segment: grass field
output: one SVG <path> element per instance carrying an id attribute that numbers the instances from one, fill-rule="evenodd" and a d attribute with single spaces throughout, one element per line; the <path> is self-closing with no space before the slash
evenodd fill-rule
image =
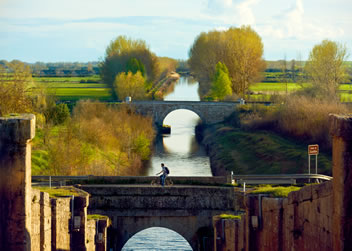
<path id="1" fill-rule="evenodd" d="M 275 94 L 284 94 L 286 91 L 286 85 L 287 87 L 287 91 L 289 92 L 296 91 L 302 88 L 299 84 L 295 83 L 274 83 L 260 82 L 262 83 L 257 83 L 252 85 L 249 89 L 251 91 L 250 100 L 255 101 L 270 101 L 272 95 Z M 339 94 L 342 102 L 352 102 L 352 84 L 343 84 L 339 86 Z M 308 84 L 303 84 L 304 87 Z"/>
<path id="2" fill-rule="evenodd" d="M 228 171 L 233 171 L 237 174 L 270 174 L 293 173 L 308 173 L 307 145 L 303 143 L 290 140 L 268 131 L 246 131 L 226 125 L 219 125 L 211 129 L 206 132 L 206 136 L 215 140 L 211 143 L 216 145 L 216 150 L 213 157 L 215 162 L 217 161 Z M 331 157 L 325 153 L 321 152 L 318 159 L 318 173 L 331 175 Z"/>
<path id="3" fill-rule="evenodd" d="M 90 99 L 104 101 L 111 101 L 112 97 L 110 88 L 107 87 L 106 84 L 102 83 L 101 82 L 100 76 L 96 76 L 84 77 L 35 77 L 34 80 L 39 84 L 47 88 L 48 93 L 57 97 L 61 101 L 76 101 L 80 99 Z"/>
<path id="4" fill-rule="evenodd" d="M 101 80 L 100 76 L 94 75 L 95 76 L 83 77 L 35 77 L 34 80 L 41 85 L 47 87 L 49 93 L 57 97 L 61 101 L 76 101 L 80 99 L 90 99 L 104 101 L 112 101 L 111 91 Z M 302 88 L 298 83 L 276 83 L 260 82 L 252 85 L 249 90 L 251 92 L 249 100 L 254 101 L 270 101 L 273 94 L 284 94 L 286 91 L 291 92 L 298 90 Z M 352 85 L 348 84 L 344 84 L 339 87 L 341 100 L 343 102 L 352 102 Z"/>

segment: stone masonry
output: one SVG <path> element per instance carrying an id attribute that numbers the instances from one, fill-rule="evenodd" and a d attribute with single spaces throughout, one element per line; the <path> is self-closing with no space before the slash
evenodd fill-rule
<path id="1" fill-rule="evenodd" d="M 37 251 L 56 250 L 106 250 L 107 227 L 110 225 L 108 219 L 92 220 L 88 227 L 87 220 L 88 194 L 77 189 L 80 195 L 73 200 L 73 197 L 68 197 L 50 198 L 48 194 L 31 188 L 31 140 L 33 139 L 35 131 L 35 115 L 26 114 L 18 116 L 0 117 L 0 250 L 14 251 L 31 250 Z M 99 237 L 99 242 L 95 242 L 96 236 L 100 233 Z M 77 219 L 77 228 L 74 227 Z"/>
<path id="2" fill-rule="evenodd" d="M 210 102 L 188 101 L 134 101 L 130 103 L 136 112 L 146 116 L 152 117 L 157 128 L 163 125 L 163 122 L 166 116 L 171 112 L 178 109 L 186 109 L 195 112 L 199 116 L 203 123 L 208 124 L 218 123 L 222 121 L 232 113 L 234 112 L 236 107 L 240 102 Z"/>
<path id="3" fill-rule="evenodd" d="M 280 250 L 295 251 L 303 250 L 318 251 L 343 251 L 352 250 L 352 149 L 352 116 L 330 115 L 330 126 L 333 139 L 333 180 L 317 185 L 306 186 L 299 191 L 291 192 L 287 198 L 271 198 L 264 195 L 245 195 L 245 202 L 246 211 L 241 220 L 224 220 L 214 216 L 214 230 L 216 242 L 215 250 L 237 251 L 241 250 L 270 251 Z"/>
<path id="4" fill-rule="evenodd" d="M 31 217 L 31 142 L 35 134 L 35 115 L 23 115 L 0 118 L 0 213 L 0 250 L 30 250 Z"/>

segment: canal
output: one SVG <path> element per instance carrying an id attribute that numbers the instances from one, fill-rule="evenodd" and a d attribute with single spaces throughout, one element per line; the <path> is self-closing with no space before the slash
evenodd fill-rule
<path id="1" fill-rule="evenodd" d="M 160 164 L 163 163 L 170 169 L 170 176 L 200 176 L 212 176 L 209 159 L 203 145 L 198 143 L 195 136 L 195 127 L 200 119 L 198 115 L 188 110 L 181 109 L 171 112 L 165 119 L 163 124 L 171 126 L 171 135 L 163 135 L 156 140 L 154 147 L 154 153 L 146 168 L 145 175 L 149 176 L 153 176 L 161 170 Z M 161 250 L 190 251 L 192 249 L 188 243 L 182 236 L 175 232 L 165 228 L 153 227 L 139 232 L 128 241 L 122 250 L 125 251 L 142 251 Z M 164 101 L 199 101 L 198 88 L 198 83 L 190 78 L 186 77 L 181 77 L 175 84 L 172 92 L 164 97 Z"/>

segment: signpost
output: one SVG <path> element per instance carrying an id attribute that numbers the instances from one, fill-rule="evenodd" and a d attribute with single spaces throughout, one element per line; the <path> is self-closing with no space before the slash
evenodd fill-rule
<path id="1" fill-rule="evenodd" d="M 315 144 L 313 145 L 308 145 L 308 161 L 309 175 L 310 173 L 310 157 L 311 155 L 315 155 L 316 156 L 315 159 L 315 174 L 317 174 L 317 162 L 319 151 L 319 145 Z"/>

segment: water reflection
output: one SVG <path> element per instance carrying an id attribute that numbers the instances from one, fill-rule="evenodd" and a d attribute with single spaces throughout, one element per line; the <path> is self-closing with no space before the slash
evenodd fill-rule
<path id="1" fill-rule="evenodd" d="M 168 250 L 191 251 L 192 249 L 188 242 L 179 234 L 174 231 L 170 230 L 166 228 L 157 227 L 153 227 L 142 231 L 133 236 L 125 245 L 122 249 L 122 251 L 133 251 L 137 250 L 141 251 L 148 250 L 148 251 L 155 250 Z M 167 236 L 167 238 L 164 237 Z"/>
<path id="2" fill-rule="evenodd" d="M 195 136 L 195 127 L 199 120 L 199 116 L 193 112 L 188 110 L 181 109 L 172 112 L 164 119 L 164 124 L 171 126 L 171 135 L 164 135 L 157 140 L 154 147 L 154 152 L 146 172 L 145 175 L 152 176 L 161 170 L 160 163 L 164 163 L 169 167 L 171 176 L 210 176 L 212 175 L 210 167 L 209 158 L 206 154 L 205 147 L 197 142 Z M 170 101 L 199 101 L 198 90 L 198 82 L 193 81 L 189 78 L 181 77 L 179 81 L 175 84 L 174 92 L 166 96 L 163 100 Z"/>
<path id="3" fill-rule="evenodd" d="M 170 90 L 170 94 L 164 97 L 165 102 L 166 101 L 200 101 L 200 99 L 198 93 L 198 87 L 199 85 L 197 81 L 196 81 L 191 77 L 181 77 L 173 86 L 172 84 L 169 90 Z"/>
<path id="4" fill-rule="evenodd" d="M 151 164 L 149 169 L 147 175 L 154 175 L 160 171 L 160 163 L 164 162 L 169 168 L 171 172 L 170 175 L 181 176 L 212 176 L 210 168 L 209 159 L 206 153 L 205 148 L 196 141 L 194 129 L 200 118 L 193 112 L 181 109 L 182 110 L 177 110 L 169 114 L 164 121 L 164 124 L 171 125 L 171 135 L 164 135 L 157 140 L 154 150 L 154 154 L 151 160 Z"/>

